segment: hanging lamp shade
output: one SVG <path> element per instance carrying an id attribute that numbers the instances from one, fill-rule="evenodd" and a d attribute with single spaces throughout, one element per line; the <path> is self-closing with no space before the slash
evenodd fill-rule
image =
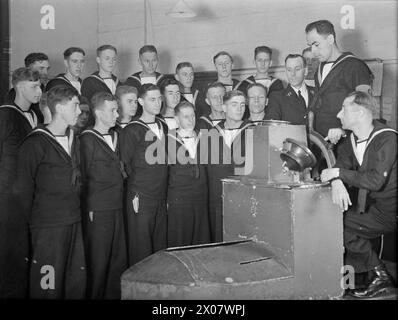
<path id="1" fill-rule="evenodd" d="M 174 7 L 168 12 L 166 14 L 167 16 L 175 18 L 191 18 L 196 16 L 196 13 L 182 0 L 178 0 L 178 1 Z"/>

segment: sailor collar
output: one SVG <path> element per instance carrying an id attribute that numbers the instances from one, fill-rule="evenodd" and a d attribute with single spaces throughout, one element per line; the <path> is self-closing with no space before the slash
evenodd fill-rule
<path id="1" fill-rule="evenodd" d="M 13 105 L 4 105 L 0 106 L 0 108 L 7 108 L 12 109 L 16 111 L 22 115 L 23 117 L 29 124 L 32 128 L 33 130 L 37 125 L 38 121 L 37 116 L 34 111 L 30 108 L 29 110 L 25 111 L 23 111 L 20 107 L 15 104 L 11 104 Z M 32 124 L 25 115 L 25 113 L 29 113 L 32 115 L 33 121 L 33 127 Z"/>
<path id="2" fill-rule="evenodd" d="M 82 132 L 81 135 L 86 134 L 92 134 L 105 144 L 107 148 L 109 148 L 112 152 L 116 152 L 115 151 L 111 149 L 111 148 L 108 144 L 103 135 L 96 130 L 92 128 L 93 129 L 87 129 Z M 113 138 L 111 133 L 108 134 L 111 135 L 112 139 L 112 142 L 116 151 L 117 140 L 118 142 L 118 136 L 116 131 L 113 131 Z"/>

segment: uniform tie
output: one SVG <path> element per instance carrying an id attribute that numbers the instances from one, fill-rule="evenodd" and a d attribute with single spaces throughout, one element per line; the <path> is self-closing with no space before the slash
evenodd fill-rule
<path id="1" fill-rule="evenodd" d="M 298 97 L 301 103 L 306 107 L 307 107 L 306 102 L 304 98 L 301 94 L 301 92 L 302 91 L 298 90 Z"/>
<path id="2" fill-rule="evenodd" d="M 361 214 L 365 212 L 366 210 L 366 205 L 368 190 L 364 189 L 359 189 L 358 193 L 357 202 L 357 213 Z"/>

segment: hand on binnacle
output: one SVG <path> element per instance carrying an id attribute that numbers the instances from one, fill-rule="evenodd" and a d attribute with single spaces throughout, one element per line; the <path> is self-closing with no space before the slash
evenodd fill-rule
<path id="1" fill-rule="evenodd" d="M 337 204 L 342 211 L 343 212 L 347 211 L 350 205 L 351 206 L 352 205 L 348 192 L 343 183 L 340 179 L 339 179 L 332 181 L 331 186 L 332 184 L 332 199 L 334 204 Z"/>

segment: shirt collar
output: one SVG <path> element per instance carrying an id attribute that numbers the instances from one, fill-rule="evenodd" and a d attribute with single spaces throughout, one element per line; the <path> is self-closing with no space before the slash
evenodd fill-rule
<path id="1" fill-rule="evenodd" d="M 307 92 L 307 87 L 304 81 L 303 80 L 302 86 L 298 89 L 292 86 L 291 87 L 295 92 L 298 96 L 298 92 L 300 89 L 301 95 L 308 93 Z"/>

